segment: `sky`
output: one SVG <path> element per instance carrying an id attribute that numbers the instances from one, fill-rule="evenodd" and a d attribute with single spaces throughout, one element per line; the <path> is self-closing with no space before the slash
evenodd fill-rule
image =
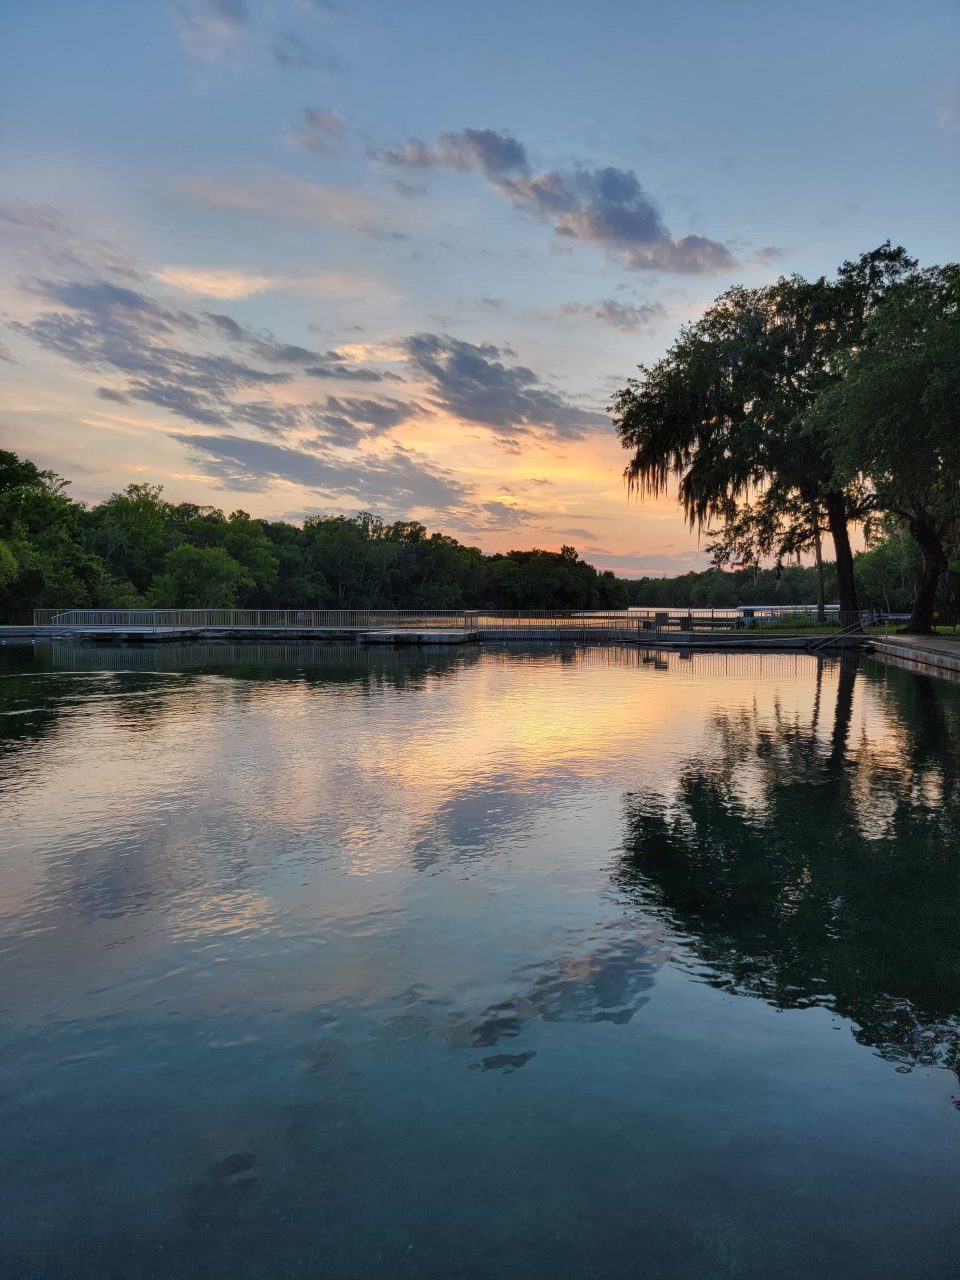
<path id="1" fill-rule="evenodd" d="M 628 576 L 685 572 L 707 561 L 671 496 L 641 503 L 628 497 L 621 474 L 627 460 L 606 411 L 613 393 L 726 288 L 795 273 L 817 276 L 889 238 L 928 264 L 960 257 L 960 4 L 955 0 L 804 0 L 485 0 L 42 0 L 0 6 L 0 374 L 0 443 L 71 479 L 73 496 L 95 503 L 132 481 L 163 484 L 165 496 L 278 519 L 363 510 L 423 523 L 490 551 L 571 544 L 590 562 Z"/>

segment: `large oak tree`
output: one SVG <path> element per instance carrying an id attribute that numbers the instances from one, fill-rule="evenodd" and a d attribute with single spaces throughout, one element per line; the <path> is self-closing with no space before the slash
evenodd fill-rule
<path id="1" fill-rule="evenodd" d="M 810 421 L 808 413 L 820 395 L 842 377 L 845 356 L 862 342 L 865 323 L 887 291 L 917 267 L 903 249 L 887 243 L 851 262 L 844 263 L 834 280 L 785 277 L 760 289 L 734 288 L 721 295 L 697 322 L 684 327 L 665 358 L 640 370 L 613 399 L 614 422 L 623 446 L 633 454 L 624 472 L 631 489 L 642 497 L 662 495 L 676 480 L 680 502 L 692 527 L 715 528 L 735 521 L 745 506 L 762 498 L 768 518 L 781 516 L 795 549 L 803 549 L 804 538 L 797 538 L 797 510 L 806 511 L 811 548 L 825 523 L 833 539 L 840 609 L 850 622 L 859 616 L 849 526 L 864 517 L 872 503 L 858 476 L 840 480 L 835 464 L 833 432 Z"/>

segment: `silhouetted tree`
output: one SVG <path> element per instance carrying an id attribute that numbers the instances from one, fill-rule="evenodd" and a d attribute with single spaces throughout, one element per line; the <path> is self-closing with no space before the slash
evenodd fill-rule
<path id="1" fill-rule="evenodd" d="M 823 521 L 829 528 L 835 549 L 835 569 L 841 609 L 852 618 L 859 609 L 848 526 L 868 511 L 871 497 L 855 479 L 842 480 L 835 467 L 832 432 L 806 423 L 806 415 L 820 394 L 841 377 L 841 357 L 861 343 L 865 322 L 887 290 L 917 265 L 903 250 L 887 243 L 853 262 L 844 262 L 835 280 L 788 277 L 760 289 L 734 288 L 721 295 L 696 323 L 686 326 L 666 356 L 652 366 L 644 366 L 613 399 L 614 422 L 624 448 L 633 453 L 625 472 L 630 487 L 641 495 L 660 496 L 676 478 L 680 503 L 692 526 L 717 526 L 734 519 L 739 508 L 762 493 L 775 530 L 790 513 L 795 549 L 804 549 L 797 530 L 806 529 L 810 546 Z M 805 514 L 799 525 L 791 518 L 798 506 Z"/>

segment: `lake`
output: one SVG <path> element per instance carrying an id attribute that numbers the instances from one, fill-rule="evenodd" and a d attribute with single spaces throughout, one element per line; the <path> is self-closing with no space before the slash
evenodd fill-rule
<path id="1" fill-rule="evenodd" d="M 960 685 L 865 659 L 766 654 L 643 655 L 629 648 L 378 650 L 328 645 L 194 645 L 127 649 L 42 644 L 0 647 L 0 1275 L 18 1280 L 369 1280 L 514 1278 L 946 1280 L 960 1255 Z"/>

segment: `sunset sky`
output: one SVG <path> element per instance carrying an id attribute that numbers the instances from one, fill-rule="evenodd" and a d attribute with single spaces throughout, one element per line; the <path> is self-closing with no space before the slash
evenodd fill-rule
<path id="1" fill-rule="evenodd" d="M 94 502 L 133 480 L 163 483 L 166 495 L 277 518 L 363 509 L 421 521 L 490 551 L 571 543 L 592 563 L 625 574 L 682 572 L 705 561 L 672 501 L 630 503 L 620 476 L 626 459 L 605 412 L 611 393 L 729 284 L 822 273 L 890 237 L 927 263 L 960 257 L 960 8 L 955 0 L 771 3 L 767 0 L 476 0 L 38 0 L 4 5 L 0 18 L 3 203 L 0 209 L 0 353 L 4 382 L 0 443 L 73 479 L 73 495 Z"/>

